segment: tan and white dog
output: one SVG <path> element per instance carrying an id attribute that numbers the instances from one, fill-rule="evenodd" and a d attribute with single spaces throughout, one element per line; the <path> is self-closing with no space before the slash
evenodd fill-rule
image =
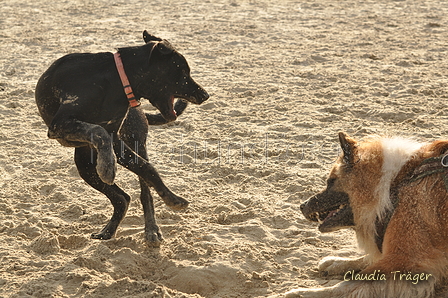
<path id="1" fill-rule="evenodd" d="M 448 154 L 448 140 L 439 141 L 423 144 L 400 138 L 372 138 L 359 143 L 345 134 L 340 132 L 339 138 L 343 152 L 331 170 L 325 190 L 312 197 L 301 205 L 301 210 L 307 219 L 320 222 L 319 231 L 329 232 L 348 227 L 355 229 L 359 247 L 367 253 L 362 259 L 347 259 L 331 257 L 324 258 L 319 265 L 319 270 L 342 275 L 345 280 L 332 287 L 320 288 L 294 289 L 285 294 L 286 297 L 359 298 L 419 298 L 434 297 L 434 291 L 448 275 Z"/>

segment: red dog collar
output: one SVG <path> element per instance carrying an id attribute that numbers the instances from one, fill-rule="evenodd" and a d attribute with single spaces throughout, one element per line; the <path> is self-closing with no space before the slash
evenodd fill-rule
<path id="1" fill-rule="evenodd" d="M 119 53 L 118 52 L 114 54 L 114 58 L 117 69 L 124 89 L 124 91 L 128 99 L 129 103 L 131 107 L 136 107 L 140 105 L 140 102 L 136 99 L 124 69 L 123 65 L 122 60 Z"/>

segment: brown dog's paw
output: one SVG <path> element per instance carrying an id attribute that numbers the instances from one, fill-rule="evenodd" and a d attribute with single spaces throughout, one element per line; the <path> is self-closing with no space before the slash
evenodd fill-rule
<path id="1" fill-rule="evenodd" d="M 112 154 L 102 154 L 98 155 L 96 169 L 98 174 L 100 178 L 103 182 L 108 184 L 111 185 L 114 183 L 115 175 L 116 175 L 117 167 L 115 155 L 111 153 Z"/>
<path id="2" fill-rule="evenodd" d="M 309 289 L 303 289 L 297 288 L 299 289 L 295 289 L 291 290 L 284 294 L 284 298 L 302 298 L 307 294 L 308 290 Z"/>
<path id="3" fill-rule="evenodd" d="M 288 291 L 284 296 L 286 298 L 324 298 L 337 297 L 341 297 L 339 296 L 333 296 L 332 293 L 331 288 L 299 288 Z"/>
<path id="4" fill-rule="evenodd" d="M 344 275 L 348 271 L 353 270 L 358 271 L 364 268 L 366 265 L 363 257 L 359 258 L 346 258 L 330 256 L 324 258 L 319 262 L 318 266 L 318 270 L 326 276 L 329 275 Z"/>

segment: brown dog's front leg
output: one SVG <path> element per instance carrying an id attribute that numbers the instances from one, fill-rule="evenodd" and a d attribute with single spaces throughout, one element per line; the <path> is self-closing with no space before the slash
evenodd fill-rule
<path id="1" fill-rule="evenodd" d="M 98 125 L 83 122 L 76 119 L 67 119 L 55 117 L 49 128 L 48 137 L 52 139 L 56 139 L 63 145 L 68 146 L 79 147 L 79 144 L 83 144 L 83 143 L 92 145 L 98 153 L 96 169 L 99 176 L 102 181 L 110 185 L 113 184 L 116 172 L 116 160 L 112 145 L 112 139 L 105 129 Z"/>

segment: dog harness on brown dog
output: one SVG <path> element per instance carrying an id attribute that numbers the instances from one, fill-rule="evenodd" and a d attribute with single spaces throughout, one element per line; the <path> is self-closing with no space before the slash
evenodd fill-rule
<path id="1" fill-rule="evenodd" d="M 413 182 L 426 177 L 427 176 L 438 173 L 443 173 L 443 178 L 445 186 L 448 191 L 448 152 L 440 156 L 429 158 L 424 160 L 419 167 L 415 169 L 411 177 L 410 182 Z"/>
<path id="2" fill-rule="evenodd" d="M 376 230 L 375 241 L 380 252 L 382 252 L 382 245 L 387 227 L 394 212 L 399 202 L 398 189 L 405 183 L 411 183 L 424 178 L 428 176 L 433 174 L 442 173 L 443 178 L 445 186 L 448 192 L 448 152 L 439 156 L 425 159 L 412 173 L 409 179 L 404 180 L 403 182 L 396 185 L 390 189 L 390 199 L 393 207 L 389 210 L 386 213 L 380 222 L 377 218 L 376 225 Z"/>

